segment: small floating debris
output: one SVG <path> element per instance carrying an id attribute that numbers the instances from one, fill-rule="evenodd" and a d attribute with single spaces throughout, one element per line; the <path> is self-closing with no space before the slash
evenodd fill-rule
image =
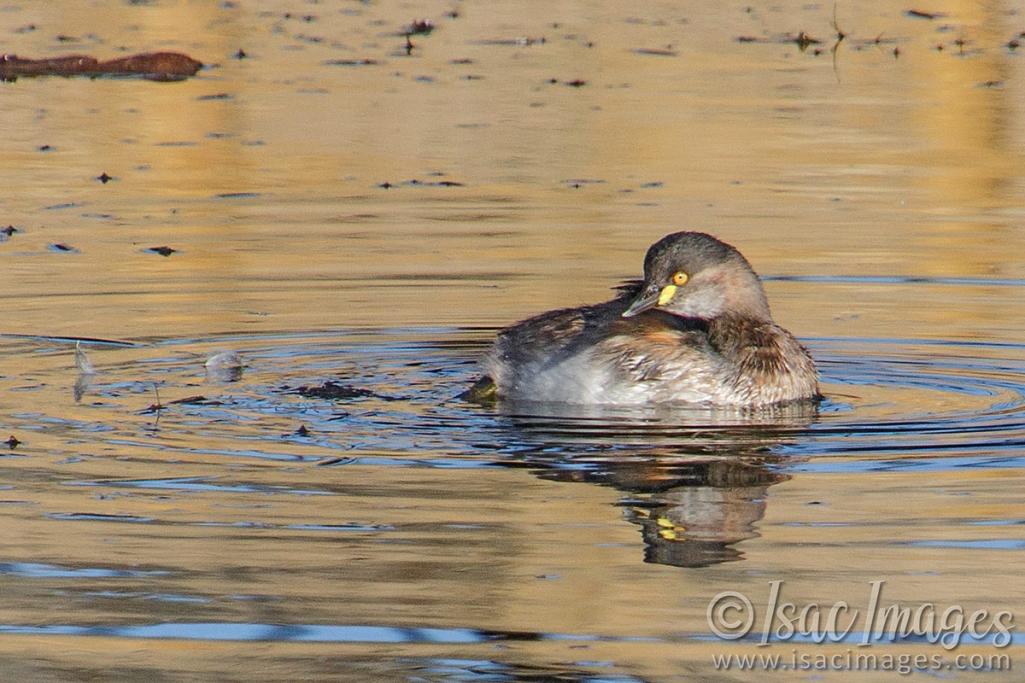
<path id="1" fill-rule="evenodd" d="M 978 50 L 972 50 L 966 53 L 965 47 L 971 43 L 963 38 L 958 38 L 953 41 L 953 44 L 958 47 L 959 53 L 958 51 L 959 56 L 966 56 L 966 54 L 975 54 L 979 52 Z"/>
<path id="2" fill-rule="evenodd" d="M 97 176 L 95 180 L 99 180 L 102 184 L 106 184 L 115 178 L 111 176 L 105 172 L 102 172 L 101 175 Z"/>
<path id="3" fill-rule="evenodd" d="M 661 49 L 657 48 L 638 48 L 631 50 L 636 54 L 650 56 L 657 56 L 674 57 L 679 56 L 677 52 L 668 48 Z"/>
<path id="4" fill-rule="evenodd" d="M 241 355 L 235 351 L 223 351 L 210 356 L 205 363 L 205 367 L 208 378 L 223 382 L 234 382 L 240 380 L 246 366 Z"/>
<path id="5" fill-rule="evenodd" d="M 159 414 L 165 407 L 161 402 L 159 395 L 159 387 L 155 382 L 153 385 L 153 389 L 155 397 L 155 403 L 150 404 L 147 408 L 140 412 L 142 414 L 157 414 L 159 421 Z"/>
<path id="6" fill-rule="evenodd" d="M 244 50 L 240 48 L 235 54 L 234 52 L 233 58 L 240 60 L 247 58 L 249 56 Z"/>
<path id="7" fill-rule="evenodd" d="M 329 380 L 320 386 L 302 386 L 289 390 L 290 393 L 295 393 L 307 398 L 316 398 L 332 400 L 348 400 L 360 398 L 379 397 L 373 391 Z"/>
<path id="8" fill-rule="evenodd" d="M 203 95 L 196 97 L 196 101 L 207 101 L 226 100 L 230 100 L 234 99 L 233 96 L 227 93 L 222 92 L 218 93 Z"/>
<path id="9" fill-rule="evenodd" d="M 214 406 L 223 405 L 223 402 L 212 399 L 209 399 L 203 395 L 196 395 L 174 400 L 169 402 L 169 405 L 201 405 L 206 406 L 210 405 Z"/>
<path id="10" fill-rule="evenodd" d="M 291 12 L 286 12 L 282 15 L 286 20 L 291 19 L 296 19 L 302 21 L 306 23 L 311 23 L 317 21 L 317 16 L 312 14 L 300 15 L 296 15 Z"/>
<path id="11" fill-rule="evenodd" d="M 9 238 L 18 232 L 20 230 L 12 225 L 9 225 L 3 228 L 0 228 L 0 241 L 3 241 Z"/>
<path id="12" fill-rule="evenodd" d="M 70 55 L 40 59 L 21 58 L 13 54 L 0 54 L 0 79 L 11 80 L 21 77 L 52 76 L 136 76 L 155 81 L 175 81 L 194 76 L 204 64 L 184 54 L 172 52 L 145 53 L 104 61 L 85 55 Z"/>
<path id="13" fill-rule="evenodd" d="M 14 450 L 17 446 L 23 443 L 13 435 L 10 435 L 4 443 L 7 445 L 10 450 Z"/>
<path id="14" fill-rule="evenodd" d="M 82 347 L 80 341 L 76 341 L 75 350 L 75 365 L 79 372 L 84 375 L 92 375 L 96 373 L 96 369 L 95 368 Z"/>
<path id="15" fill-rule="evenodd" d="M 172 253 L 177 253 L 178 250 L 172 248 L 167 246 L 148 247 L 145 251 L 151 253 L 157 254 L 165 257 L 169 257 Z"/>
<path id="16" fill-rule="evenodd" d="M 928 12 L 915 9 L 910 9 L 905 12 L 906 17 L 914 18 L 932 20 L 946 16 L 945 14 L 937 12 Z"/>
<path id="17" fill-rule="evenodd" d="M 216 198 L 223 199 L 246 199 L 259 197 L 261 193 L 253 192 L 229 192 L 227 193 L 220 193 L 215 195 Z"/>
<path id="18" fill-rule="evenodd" d="M 519 37 L 508 39 L 486 39 L 472 42 L 472 44 L 491 46 L 523 46 L 542 45 L 546 43 L 546 37 Z"/>
<path id="19" fill-rule="evenodd" d="M 294 435 L 302 437 L 307 437 L 310 435 L 310 431 L 306 427 L 305 425 L 301 425 L 294 433 Z"/>
<path id="20" fill-rule="evenodd" d="M 294 36 L 295 40 L 309 43 L 314 44 L 320 44 L 325 42 L 325 38 L 322 36 L 303 34 L 305 33 L 299 33 Z"/>
<path id="21" fill-rule="evenodd" d="M 465 183 L 449 180 L 423 181 L 415 178 L 397 183 L 392 183 L 388 181 L 382 182 L 376 186 L 383 189 L 390 189 L 400 185 L 410 187 L 464 187 Z"/>
<path id="22" fill-rule="evenodd" d="M 50 152 L 56 150 L 53 146 L 49 144 L 44 144 L 37 147 L 37 151 L 44 152 Z"/>
<path id="23" fill-rule="evenodd" d="M 393 531 L 395 527 L 388 524 L 364 524 L 353 522 L 348 523 L 332 524 L 291 524 L 284 527 L 288 529 L 304 531 L 329 531 L 364 532 Z"/>
<path id="24" fill-rule="evenodd" d="M 797 36 L 788 41 L 796 44 L 801 51 L 806 50 L 809 46 L 814 44 L 817 45 L 822 43 L 822 41 L 812 37 L 803 31 L 801 31 Z"/>
<path id="25" fill-rule="evenodd" d="M 564 84 L 570 87 L 578 88 L 582 87 L 587 84 L 587 81 L 580 79 L 575 79 L 570 81 L 565 82 Z"/>
<path id="26" fill-rule="evenodd" d="M 823 41 L 813 37 L 801 30 L 797 35 L 790 33 L 769 37 L 762 37 L 747 35 L 737 36 L 736 41 L 740 43 L 795 44 L 803 53 L 810 45 L 821 45 Z"/>
<path id="27" fill-rule="evenodd" d="M 368 66 L 377 65 L 381 63 L 374 59 L 366 58 L 360 59 L 332 59 L 321 62 L 322 65 L 331 66 Z"/>
<path id="28" fill-rule="evenodd" d="M 565 185 L 573 189 L 578 189 L 586 185 L 606 184 L 606 181 L 602 179 L 596 179 L 576 178 L 574 179 L 567 179 L 560 182 Z"/>
<path id="29" fill-rule="evenodd" d="M 75 353 L 75 365 L 79 372 L 79 374 L 73 386 L 73 399 L 78 404 L 91 388 L 96 372 L 95 368 L 83 349 L 81 347 L 81 340 L 76 340 Z"/>
<path id="30" fill-rule="evenodd" d="M 48 245 L 48 249 L 55 252 L 60 253 L 80 253 L 79 249 L 69 245 L 62 243 L 52 243 Z"/>
<path id="31" fill-rule="evenodd" d="M 321 461 L 315 464 L 319 466 L 348 465 L 357 462 L 356 458 L 350 457 L 344 457 L 340 456 Z"/>
<path id="32" fill-rule="evenodd" d="M 130 523 L 151 523 L 155 518 L 132 515 L 97 513 L 69 512 L 71 513 L 47 513 L 45 516 L 51 519 L 66 521 L 90 521 L 107 522 Z"/>
<path id="33" fill-rule="evenodd" d="M 411 24 L 404 29 L 402 33 L 404 35 L 428 35 L 434 30 L 435 26 L 429 19 L 418 19 L 411 22 Z"/>

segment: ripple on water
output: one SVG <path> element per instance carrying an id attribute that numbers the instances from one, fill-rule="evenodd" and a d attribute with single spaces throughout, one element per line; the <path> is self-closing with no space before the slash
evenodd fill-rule
<path id="1" fill-rule="evenodd" d="M 773 454 L 802 457 L 804 468 L 1008 466 L 1023 464 L 1016 452 L 1025 442 L 1025 345 L 854 338 L 809 340 L 821 368 L 825 401 L 816 409 L 784 409 L 752 413 L 700 408 L 603 408 L 524 404 L 499 405 L 497 409 L 466 403 L 457 397 L 475 377 L 475 363 L 494 331 L 427 328 L 296 335 L 238 335 L 207 339 L 159 340 L 141 346 L 95 346 L 90 352 L 99 370 L 81 396 L 77 415 L 40 410 L 47 402 L 25 401 L 34 408 L 9 415 L 18 429 L 42 431 L 58 428 L 67 437 L 88 432 L 91 442 L 152 452 L 348 465 L 452 467 L 502 466 L 521 459 L 549 461 L 609 460 L 642 452 L 664 457 Z M 215 382 L 203 376 L 202 361 L 215 350 L 240 350 L 248 366 L 239 382 Z M 20 395 L 47 392 L 74 379 L 68 366 L 55 362 L 34 373 L 38 385 L 22 388 Z M 232 485 L 179 477 L 109 485 L 229 490 Z M 296 391 L 330 381 L 352 389 L 336 401 Z M 157 392 L 163 409 L 154 414 Z"/>
<path id="2" fill-rule="evenodd" d="M 38 439 L 76 464 L 73 476 L 60 475 L 65 488 L 96 488 L 98 498 L 135 497 L 121 508 L 71 503 L 42 513 L 47 519 L 79 527 L 153 529 L 153 534 L 197 534 L 270 543 L 408 543 L 424 530 L 445 539 L 455 528 L 433 523 L 422 528 L 352 506 L 380 494 L 389 506 L 406 497 L 433 493 L 386 485 L 403 469 L 528 468 L 539 480 L 588 483 L 616 489 L 623 519 L 641 530 L 645 562 L 696 568 L 744 559 L 738 543 L 758 537 L 769 488 L 797 473 L 1022 468 L 1025 432 L 1025 346 L 894 339 L 812 339 L 809 344 L 821 367 L 825 399 L 819 406 L 746 412 L 690 407 L 595 408 L 530 404 L 475 405 L 458 398 L 475 378 L 477 359 L 493 338 L 494 330 L 429 328 L 307 334 L 232 335 L 205 339 L 152 340 L 132 346 L 91 345 L 96 372 L 85 387 L 75 385 L 68 343 L 62 353 L 41 354 L 32 374 L 39 388 L 21 391 L 12 427 L 28 436 L 18 452 L 29 453 Z M 236 382 L 206 376 L 204 359 L 227 348 L 241 352 L 247 367 Z M 924 548 L 1015 550 L 999 539 L 920 538 Z M 146 476 L 111 476 L 110 462 L 88 463 L 112 455 L 141 467 Z M 261 500 L 288 501 L 288 515 L 260 513 Z M 367 483 L 351 480 L 344 472 L 367 473 L 369 469 L 396 472 Z M 313 508 L 304 498 L 341 495 L 348 504 L 331 514 L 335 498 Z M 158 501 L 200 497 L 180 510 L 169 509 Z M 152 476 L 155 464 L 193 476 Z M 198 476 L 178 463 L 200 465 L 212 471 Z M 307 473 L 295 485 L 286 484 L 289 470 Z M 52 400 L 55 386 L 68 391 L 65 401 Z M 334 382 L 327 393 L 302 390 Z M 312 475 L 310 467 L 325 467 L 323 476 Z"/>

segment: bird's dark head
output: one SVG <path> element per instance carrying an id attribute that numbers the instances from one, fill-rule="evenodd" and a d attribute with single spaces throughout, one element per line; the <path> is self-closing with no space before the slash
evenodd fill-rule
<path id="1" fill-rule="evenodd" d="M 623 317 L 631 317 L 654 308 L 682 317 L 709 320 L 725 314 L 735 314 L 766 320 L 771 319 L 768 303 L 760 281 L 748 262 L 735 248 L 707 234 L 696 232 L 678 232 L 666 236 L 651 246 L 646 255 L 644 265 L 644 283 L 640 293 L 623 313 Z"/>

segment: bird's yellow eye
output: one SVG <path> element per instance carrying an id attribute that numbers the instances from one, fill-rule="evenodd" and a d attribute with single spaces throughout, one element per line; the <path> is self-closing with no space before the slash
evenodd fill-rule
<path id="1" fill-rule="evenodd" d="M 678 271 L 673 275 L 672 279 L 672 283 L 677 286 L 683 286 L 688 280 L 688 275 L 682 271 Z"/>

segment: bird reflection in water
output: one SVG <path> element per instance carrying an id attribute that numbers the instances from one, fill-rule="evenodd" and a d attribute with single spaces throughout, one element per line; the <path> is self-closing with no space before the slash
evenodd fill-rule
<path id="1" fill-rule="evenodd" d="M 725 411 L 718 409 L 657 407 L 641 411 L 534 403 L 498 405 L 522 438 L 529 436 L 532 442 L 543 436 L 544 446 L 520 455 L 539 477 L 550 480 L 583 482 L 612 487 L 626 494 L 618 501 L 626 520 L 641 527 L 645 562 L 695 568 L 745 559 L 738 543 L 758 536 L 757 523 L 764 517 L 769 487 L 790 478 L 781 469 L 787 457 L 775 453 L 778 447 L 794 440 L 816 419 L 817 407 L 806 403 L 755 411 Z"/>

